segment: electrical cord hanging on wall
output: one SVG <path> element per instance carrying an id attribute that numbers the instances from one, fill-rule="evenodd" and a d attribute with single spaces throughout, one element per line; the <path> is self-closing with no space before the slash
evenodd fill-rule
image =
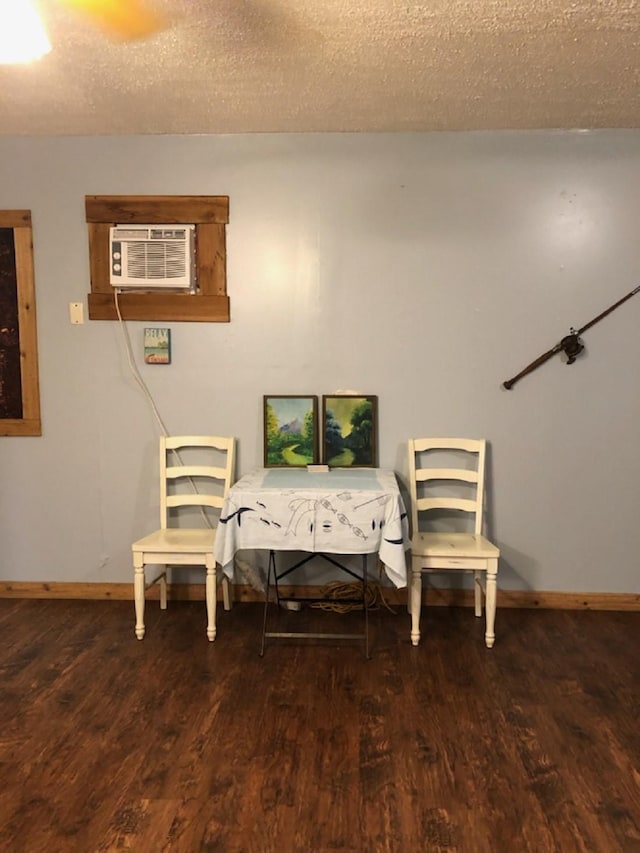
<path id="1" fill-rule="evenodd" d="M 152 409 L 154 415 L 161 429 L 164 436 L 168 436 L 169 434 L 165 424 L 158 410 L 152 395 L 145 382 L 136 365 L 130 338 L 128 330 L 121 314 L 119 303 L 119 288 L 114 288 L 114 298 L 116 311 L 125 343 L 125 348 L 130 369 L 134 378 L 146 397 Z"/>
<path id="2" fill-rule="evenodd" d="M 136 364 L 128 329 L 121 313 L 118 298 L 119 292 L 119 288 L 114 288 L 114 298 L 116 311 L 125 343 L 125 347 L 128 361 L 132 374 L 137 383 L 142 390 L 150 405 L 154 415 L 161 429 L 162 433 L 166 438 L 169 433 L 157 407 L 152 395 L 141 374 Z M 201 505 L 200 510 L 201 515 L 204 520 L 206 525 L 211 528 L 213 526 L 203 507 Z M 199 493 L 195 483 L 191 477 L 187 477 L 195 494 Z M 184 464 L 178 450 L 172 449 L 179 463 Z"/>

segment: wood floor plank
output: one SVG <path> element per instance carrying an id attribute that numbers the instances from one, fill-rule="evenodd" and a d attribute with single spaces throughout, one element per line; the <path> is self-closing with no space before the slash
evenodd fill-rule
<path id="1" fill-rule="evenodd" d="M 166 612 L 149 603 L 145 641 L 135 640 L 131 602 L 0 599 L 0 849 L 18 853 L 110 853 L 114 851 L 257 853 L 396 853 L 514 853 L 633 853 L 640 850 L 640 665 L 637 642 L 640 614 L 634 612 L 498 610 L 496 647 L 485 649 L 483 624 L 467 608 L 425 608 L 421 646 L 411 647 L 407 610 L 382 608 L 371 614 L 371 659 L 366 661 L 361 641 L 271 640 L 260 658 L 262 605 L 247 602 L 219 615 L 216 643 L 206 641 L 203 602 L 171 602 Z M 363 615 L 306 611 L 278 614 L 289 630 L 361 631 Z"/>

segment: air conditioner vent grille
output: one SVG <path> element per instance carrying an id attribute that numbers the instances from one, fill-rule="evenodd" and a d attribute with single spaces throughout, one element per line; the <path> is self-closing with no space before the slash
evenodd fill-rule
<path id="1" fill-rule="evenodd" d="M 157 279 L 179 279 L 183 277 L 187 260 L 186 244 L 182 243 L 172 243 L 168 242 L 158 243 L 130 242 L 128 246 L 128 273 L 130 278 L 137 278 L 142 280 Z"/>

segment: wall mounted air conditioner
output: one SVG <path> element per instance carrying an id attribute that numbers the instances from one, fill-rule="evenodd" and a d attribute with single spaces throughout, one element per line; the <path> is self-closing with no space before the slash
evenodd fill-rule
<path id="1" fill-rule="evenodd" d="M 166 225 L 121 224 L 110 227 L 110 283 L 117 288 L 134 288 L 148 290 L 156 288 L 189 289 L 195 284 L 195 225 Z"/>

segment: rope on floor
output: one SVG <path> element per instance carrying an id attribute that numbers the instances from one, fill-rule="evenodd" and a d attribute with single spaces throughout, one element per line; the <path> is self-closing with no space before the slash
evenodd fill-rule
<path id="1" fill-rule="evenodd" d="M 344 602 L 343 599 L 352 599 L 362 597 L 362 582 L 346 582 L 334 581 L 326 584 L 323 588 L 323 596 L 331 601 L 313 602 L 310 606 L 317 609 L 340 613 L 345 613 L 356 610 L 363 610 L 363 605 L 359 602 Z M 382 604 L 388 611 L 395 615 L 397 613 L 389 605 L 384 597 L 382 581 L 382 565 L 379 561 L 378 568 L 378 580 L 367 583 L 365 589 L 365 599 L 368 610 L 376 610 Z"/>

